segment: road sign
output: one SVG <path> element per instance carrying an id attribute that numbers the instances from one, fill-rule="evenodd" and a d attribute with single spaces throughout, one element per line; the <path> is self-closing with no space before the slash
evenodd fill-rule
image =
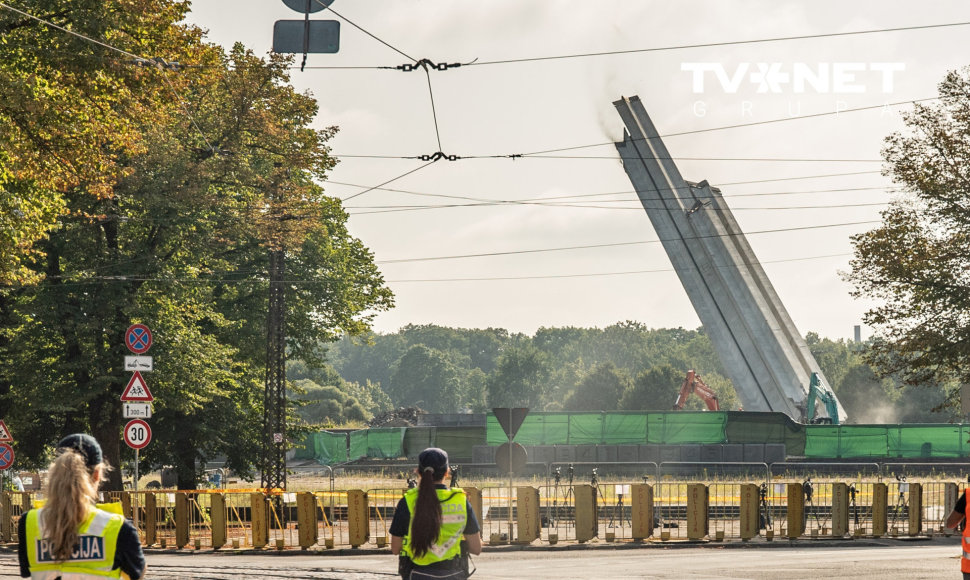
<path id="1" fill-rule="evenodd" d="M 335 0 L 283 0 L 285 5 L 295 11 L 306 14 L 307 13 L 315 13 L 329 6 Z"/>
<path id="2" fill-rule="evenodd" d="M 330 20 L 318 21 L 292 20 L 281 20 L 274 23 L 273 44 L 273 51 L 279 53 L 293 53 L 297 54 L 316 53 L 337 53 L 339 49 L 340 27 L 339 21 Z"/>
<path id="3" fill-rule="evenodd" d="M 7 443 L 0 443 L 0 470 L 5 470 L 10 468 L 13 464 L 15 455 L 12 447 Z"/>
<path id="4" fill-rule="evenodd" d="M 154 398 L 148 388 L 140 372 L 134 372 L 121 397 L 121 400 L 127 402 L 152 402 Z"/>
<path id="5" fill-rule="evenodd" d="M 125 356 L 125 361 L 124 365 L 126 371 L 151 372 L 153 369 L 153 361 L 152 356 Z"/>
<path id="6" fill-rule="evenodd" d="M 123 403 L 123 418 L 140 418 L 144 419 L 151 418 L 152 414 L 151 403 Z"/>
<path id="7" fill-rule="evenodd" d="M 128 328 L 125 335 L 125 342 L 130 351 L 136 354 L 141 354 L 147 352 L 150 348 L 152 344 L 152 334 L 148 327 L 142 324 L 135 324 Z"/>
<path id="8" fill-rule="evenodd" d="M 492 411 L 509 440 L 512 441 L 529 411 L 529 408 L 493 408 Z"/>
<path id="9" fill-rule="evenodd" d="M 9 430 L 5 424 L 1 419 L 0 422 L 0 442 L 12 442 L 13 440 Z"/>
<path id="10" fill-rule="evenodd" d="M 126 424 L 124 431 L 124 439 L 127 445 L 134 449 L 141 449 L 148 445 L 151 440 L 152 434 L 150 427 L 146 422 L 140 419 L 133 419 Z"/>

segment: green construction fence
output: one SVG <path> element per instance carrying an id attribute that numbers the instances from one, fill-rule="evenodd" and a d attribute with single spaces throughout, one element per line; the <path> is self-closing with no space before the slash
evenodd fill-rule
<path id="1" fill-rule="evenodd" d="M 583 445 L 767 443 L 784 444 L 788 456 L 822 459 L 872 458 L 876 459 L 965 458 L 970 454 L 970 424 L 828 425 L 802 425 L 780 413 L 750 412 L 536 412 L 526 416 L 514 440 L 523 445 Z M 453 458 L 467 461 L 473 454 L 473 447 L 480 445 L 498 446 L 508 440 L 495 415 L 488 413 L 485 426 L 371 428 L 342 433 L 324 431 L 308 434 L 302 446 L 296 446 L 296 459 L 312 459 L 328 466 L 364 458 L 384 459 L 415 458 L 425 447 L 436 446 L 446 449 Z"/>

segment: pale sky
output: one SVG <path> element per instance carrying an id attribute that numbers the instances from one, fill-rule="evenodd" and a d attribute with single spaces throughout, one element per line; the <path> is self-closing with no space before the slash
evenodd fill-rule
<path id="1" fill-rule="evenodd" d="M 839 273 L 849 268 L 850 236 L 871 228 L 893 193 L 879 161 L 884 138 L 901 127 L 900 106 L 798 119 L 805 115 L 930 98 L 946 71 L 970 65 L 969 25 L 921 30 L 516 63 L 466 66 L 430 73 L 442 153 L 463 157 L 517 154 L 604 143 L 622 138 L 622 124 L 611 102 L 623 96 L 639 95 L 661 134 L 686 133 L 664 139 L 685 178 L 719 186 L 801 334 L 813 331 L 830 338 L 850 338 L 868 304 L 852 299 Z M 373 251 L 398 306 L 376 318 L 375 331 L 393 332 L 407 323 L 476 328 L 497 327 L 530 334 L 542 326 L 603 326 L 632 319 L 653 327 L 698 327 L 699 321 L 611 145 L 549 154 L 587 158 L 444 159 L 384 186 L 346 201 L 351 232 Z M 727 0 L 723 1 L 545 0 L 335 0 L 336 12 L 412 58 L 463 63 L 703 44 L 970 21 L 970 3 L 965 1 Z M 311 67 L 395 67 L 412 61 L 343 21 L 338 54 L 309 55 L 306 71 L 293 70 L 292 83 L 319 100 L 318 126 L 340 126 L 331 148 L 340 161 L 325 188 L 341 200 L 424 165 L 425 161 L 395 158 L 430 155 L 439 150 L 426 75 L 422 70 L 315 69 Z M 209 31 L 209 40 L 229 46 L 238 40 L 262 56 L 270 50 L 274 21 L 303 18 L 279 0 L 195 0 L 190 20 Z M 794 120 L 715 131 L 711 128 L 790 117 Z M 342 20 L 324 10 L 310 18 Z M 474 254 L 498 255 L 427 260 Z"/>

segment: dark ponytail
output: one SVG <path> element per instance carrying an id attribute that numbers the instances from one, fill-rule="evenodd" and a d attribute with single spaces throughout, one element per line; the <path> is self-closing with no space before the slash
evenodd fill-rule
<path id="1" fill-rule="evenodd" d="M 418 494 L 415 504 L 415 513 L 411 515 L 411 528 L 410 541 L 412 554 L 416 557 L 420 557 L 427 553 L 433 544 L 438 538 L 442 522 L 442 512 L 436 488 L 435 481 L 444 478 L 444 473 L 438 473 L 433 467 L 424 467 L 420 474 L 420 480 Z"/>

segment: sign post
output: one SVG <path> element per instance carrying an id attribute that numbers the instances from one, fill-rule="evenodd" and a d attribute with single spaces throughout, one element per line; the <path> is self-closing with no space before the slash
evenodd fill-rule
<path id="1" fill-rule="evenodd" d="M 135 450 L 134 475 L 133 487 L 134 495 L 132 504 L 134 525 L 137 531 L 139 517 L 138 490 L 140 452 L 151 440 L 151 429 L 143 419 L 151 418 L 151 404 L 154 399 L 141 373 L 153 371 L 152 356 L 141 356 L 151 348 L 153 341 L 152 333 L 145 324 L 133 324 L 125 332 L 125 345 L 135 356 L 125 356 L 124 368 L 134 372 L 121 396 L 124 407 L 124 418 L 131 418 L 124 428 L 124 439 L 127 445 Z"/>
<path id="2" fill-rule="evenodd" d="M 14 440 L 4 421 L 0 419 L 0 489 L 3 489 L 6 470 L 12 466 L 15 456 L 14 451 L 11 445 Z"/>

